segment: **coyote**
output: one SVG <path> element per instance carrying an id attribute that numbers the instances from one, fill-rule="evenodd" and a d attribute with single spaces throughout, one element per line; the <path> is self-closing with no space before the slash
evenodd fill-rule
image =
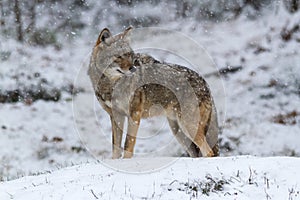
<path id="1" fill-rule="evenodd" d="M 121 144 L 123 132 L 124 120 L 128 118 L 128 125 L 126 138 L 124 148 L 124 158 L 131 158 L 133 155 L 137 132 L 141 119 L 159 115 L 165 115 L 172 131 L 178 141 L 184 148 L 191 157 L 210 157 L 219 155 L 218 138 L 218 128 L 217 115 L 213 99 L 208 86 L 204 79 L 191 69 L 179 65 L 160 62 L 149 55 L 145 54 L 135 53 L 130 46 L 129 36 L 132 29 L 130 26 L 123 32 L 113 37 L 107 28 L 102 30 L 94 47 L 90 60 L 88 72 L 97 98 L 103 108 L 110 116 L 112 127 L 112 158 L 114 159 L 122 157 L 122 151 Z M 152 109 L 158 105 L 158 109 Z"/>

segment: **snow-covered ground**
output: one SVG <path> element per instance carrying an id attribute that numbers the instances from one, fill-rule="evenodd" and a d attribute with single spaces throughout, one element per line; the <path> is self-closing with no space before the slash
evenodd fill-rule
<path id="1" fill-rule="evenodd" d="M 135 173 L 126 173 L 114 170 L 98 163 L 91 164 L 91 163 L 62 169 L 54 172 L 50 172 L 37 176 L 30 176 L 5 183 L 0 183 L 0 194 L 1 200 L 16 199 L 71 199 L 75 200 L 88 199 L 229 199 L 241 199 L 245 200 L 260 199 L 300 199 L 300 190 L 299 185 L 300 175 L 298 171 L 300 164 L 299 158 L 278 157 L 268 158 L 260 158 L 248 156 L 237 157 L 198 159 L 183 158 L 173 161 L 173 164 L 164 168 L 146 173 L 139 173 L 145 166 L 150 168 L 158 162 L 163 162 L 166 160 L 174 160 L 174 158 L 137 158 L 130 160 L 110 160 L 111 165 L 121 165 L 128 169 L 135 170 Z"/>
<path id="2" fill-rule="evenodd" d="M 63 45 L 61 49 L 53 47 L 35 47 L 18 43 L 11 39 L 0 39 L 0 91 L 28 88 L 34 88 L 40 84 L 49 89 L 58 89 L 62 91 L 59 101 L 29 100 L 13 103 L 0 103 L 0 182 L 0 197 L 20 199 L 29 195 L 27 200 L 44 194 L 45 199 L 59 199 L 63 196 L 69 199 L 100 198 L 154 198 L 170 199 L 181 196 L 185 199 L 197 194 L 204 198 L 200 191 L 201 183 L 211 182 L 211 178 L 206 178 L 207 173 L 215 181 L 225 181 L 224 190 L 208 194 L 216 199 L 253 199 L 257 194 L 258 199 L 296 199 L 299 195 L 298 159 L 281 157 L 271 158 L 263 158 L 267 156 L 293 156 L 298 157 L 300 153 L 299 139 L 300 127 L 300 54 L 299 50 L 300 40 L 300 32 L 296 30 L 287 41 L 283 35 L 300 23 L 300 12 L 293 14 L 288 13 L 280 6 L 251 21 L 242 16 L 234 20 L 216 23 L 181 20 L 158 24 L 161 28 L 178 31 L 189 37 L 203 47 L 219 69 L 227 67 L 242 67 L 236 72 L 221 76 L 225 94 L 211 90 L 225 100 L 225 109 L 219 109 L 220 114 L 226 118 L 219 121 L 222 128 L 221 142 L 221 156 L 233 156 L 226 158 L 200 159 L 182 158 L 173 163 L 169 156 L 181 156 L 183 151 L 172 135 L 164 118 L 149 119 L 142 122 L 135 151 L 135 160 L 110 161 L 111 151 L 111 134 L 109 118 L 96 101 L 90 84 L 85 73 L 90 51 L 98 35 L 75 35 L 72 41 L 62 41 Z M 166 167 L 153 173 L 135 174 L 118 172 L 105 167 L 100 163 L 90 164 L 95 162 L 95 158 L 104 161 L 106 166 L 116 165 L 121 167 L 140 166 L 147 165 L 149 170 L 153 163 L 163 163 L 157 167 Z M 157 58 L 169 62 L 177 63 L 181 61 L 173 55 L 157 52 Z M 68 88 L 74 86 L 83 90 L 73 96 Z M 213 83 L 219 78 L 215 76 L 208 76 L 207 81 Z M 21 177 L 41 173 L 47 174 L 9 181 Z M 103 27 L 111 27 L 109 20 L 101 22 Z M 254 155 L 262 158 L 245 157 L 234 157 L 240 155 Z M 205 66 L 200 65 L 197 71 L 205 73 Z M 173 42 L 160 41 L 166 45 L 173 46 Z M 191 49 L 180 50 L 192 55 Z M 188 188 L 189 184 L 195 184 L 197 189 Z M 159 157 L 148 160 L 143 157 Z M 61 168 L 75 165 L 74 167 L 63 169 Z M 62 169 L 56 172 L 49 171 Z"/>

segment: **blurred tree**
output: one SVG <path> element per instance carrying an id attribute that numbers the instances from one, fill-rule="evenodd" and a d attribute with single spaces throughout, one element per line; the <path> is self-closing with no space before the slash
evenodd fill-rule
<path id="1" fill-rule="evenodd" d="M 215 21 L 219 21 L 226 20 L 238 17 L 242 13 L 246 15 L 250 18 L 254 18 L 258 16 L 258 14 L 263 11 L 261 10 L 265 7 L 272 4 L 272 0 L 258 0 L 260 1 L 254 0 L 217 0 L 219 1 L 203 0 L 199 1 L 195 0 L 184 0 L 180 1 L 176 1 L 176 15 L 184 18 L 189 17 L 196 17 L 196 19 L 201 20 L 206 19 Z M 252 11 L 252 13 L 248 11 Z M 169 0 L 171 2 L 173 1 Z"/>
<path id="2" fill-rule="evenodd" d="M 192 1 L 182 0 L 184 1 L 177 1 L 176 4 L 176 15 L 181 17 L 185 17 L 183 18 L 190 16 L 190 13 L 191 15 L 193 9 L 192 9 L 194 6 Z"/>
<path id="3" fill-rule="evenodd" d="M 300 7 L 300 0 L 285 0 L 284 3 L 286 8 L 289 12 L 294 13 L 298 11 Z"/>
<path id="4" fill-rule="evenodd" d="M 46 43 L 44 42 L 40 43 L 44 46 L 52 43 L 57 34 L 71 35 L 77 32 L 86 25 L 82 21 L 82 11 L 90 8 L 86 0 L 29 0 L 25 1 L 19 0 L 0 0 L 0 21 L 1 33 L 7 37 L 14 37 L 21 42 L 25 41 L 30 42 L 34 41 L 36 42 L 31 44 L 39 44 L 39 41 L 48 39 Z M 31 39 L 35 37 L 35 41 Z"/>
<path id="5" fill-rule="evenodd" d="M 263 5 L 264 5 L 263 2 L 264 1 L 250 0 L 244 0 L 244 4 L 245 6 L 248 5 L 252 6 L 255 10 L 260 10 Z"/>
<path id="6" fill-rule="evenodd" d="M 132 4 L 132 0 L 116 0 L 116 3 L 120 5 L 127 5 L 128 6 Z"/>
<path id="7" fill-rule="evenodd" d="M 2 0 L 0 0 L 0 26 L 4 26 L 5 25 L 4 10 L 4 6 Z"/>
<path id="8" fill-rule="evenodd" d="M 24 37 L 23 36 L 22 19 L 21 15 L 22 15 L 20 7 L 19 0 L 15 0 L 14 3 L 14 7 L 15 21 L 16 25 L 17 39 L 18 41 L 23 42 Z"/>
<path id="9" fill-rule="evenodd" d="M 26 29 L 26 33 L 34 32 L 35 31 L 36 21 L 36 6 L 38 2 L 38 0 L 29 0 L 31 1 L 27 1 L 28 13 L 29 19 L 29 23 Z"/>
<path id="10" fill-rule="evenodd" d="M 133 6 L 141 3 L 145 3 L 146 2 L 154 5 L 160 2 L 160 0 L 115 0 L 115 1 L 118 5 Z"/>

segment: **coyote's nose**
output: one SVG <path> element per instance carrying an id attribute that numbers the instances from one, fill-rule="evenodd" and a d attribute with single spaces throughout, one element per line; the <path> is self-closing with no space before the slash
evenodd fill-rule
<path id="1" fill-rule="evenodd" d="M 136 67 L 135 66 L 131 66 L 129 69 L 129 71 L 133 73 L 134 72 L 136 71 Z"/>

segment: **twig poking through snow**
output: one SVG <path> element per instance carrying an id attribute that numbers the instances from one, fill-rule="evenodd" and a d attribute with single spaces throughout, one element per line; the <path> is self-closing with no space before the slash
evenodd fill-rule
<path id="1" fill-rule="evenodd" d="M 95 198 L 95 199 L 99 199 L 95 194 L 93 190 L 92 189 L 90 190 L 93 195 Z"/>
<path id="2" fill-rule="evenodd" d="M 248 180 L 248 182 L 250 185 L 254 184 L 253 181 L 253 173 L 251 167 L 249 167 L 250 174 Z"/>

